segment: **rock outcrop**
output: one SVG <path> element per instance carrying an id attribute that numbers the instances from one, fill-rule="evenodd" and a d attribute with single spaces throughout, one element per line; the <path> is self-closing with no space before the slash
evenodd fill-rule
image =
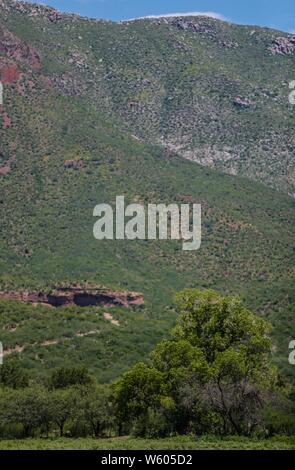
<path id="1" fill-rule="evenodd" d="M 180 17 L 172 20 L 171 25 L 177 28 L 182 31 L 188 31 L 199 34 L 204 35 L 218 43 L 220 47 L 227 48 L 234 48 L 238 47 L 238 43 L 231 40 L 218 34 L 215 28 L 211 23 L 207 21 L 207 18 L 203 16 L 199 16 L 191 19 Z"/>
<path id="2" fill-rule="evenodd" d="M 82 287 L 56 288 L 53 293 L 35 292 L 0 292 L 0 299 L 9 300 L 15 300 L 33 304 L 41 304 L 56 307 L 65 307 L 78 306 L 83 307 L 104 305 L 105 307 L 118 306 L 128 307 L 134 305 L 140 305 L 144 303 L 144 298 L 142 294 L 134 292 L 117 292 L 100 289 L 83 289 Z"/>
<path id="3" fill-rule="evenodd" d="M 57 10 L 51 7 L 43 5 L 31 4 L 14 0 L 0 0 L 0 7 L 7 11 L 14 11 L 22 14 L 26 14 L 31 17 L 40 16 L 47 18 L 51 22 L 55 23 L 63 18 L 63 15 Z"/>
<path id="4" fill-rule="evenodd" d="M 195 20 L 196 21 L 187 20 L 183 18 L 178 18 L 172 21 L 172 25 L 176 27 L 181 30 L 185 30 L 184 31 L 188 30 L 199 33 L 199 32 L 203 32 L 207 33 L 211 32 L 205 26 Z"/>
<path id="5" fill-rule="evenodd" d="M 252 106 L 253 104 L 253 103 L 250 99 L 246 98 L 242 98 L 241 96 L 237 96 L 234 100 L 234 105 L 240 108 L 248 108 Z"/>
<path id="6" fill-rule="evenodd" d="M 0 53 L 3 53 L 7 55 L 7 57 L 24 63 L 28 65 L 33 69 L 39 69 L 41 64 L 41 59 L 39 54 L 34 48 L 20 40 L 19 38 L 3 27 L 0 26 Z"/>
<path id="7" fill-rule="evenodd" d="M 294 53 L 295 51 L 295 35 L 291 35 L 293 36 L 285 37 L 278 37 L 273 41 L 273 45 L 271 46 L 270 51 L 274 54 L 288 55 Z"/>
<path id="8" fill-rule="evenodd" d="M 83 160 L 66 160 L 64 163 L 65 168 L 68 169 L 76 169 L 74 170 L 82 169 L 84 167 L 84 163 Z"/>

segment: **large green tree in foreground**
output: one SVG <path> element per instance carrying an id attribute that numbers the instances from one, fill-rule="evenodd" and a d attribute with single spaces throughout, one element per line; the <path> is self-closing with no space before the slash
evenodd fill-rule
<path id="1" fill-rule="evenodd" d="M 137 434 L 146 435 L 164 435 L 170 432 L 219 432 L 223 434 L 237 433 L 250 435 L 260 425 L 265 403 L 269 402 L 278 385 L 277 371 L 270 363 L 271 343 L 269 335 L 271 328 L 268 323 L 245 308 L 238 297 L 229 296 L 223 297 L 211 290 L 204 291 L 189 289 L 180 293 L 176 299 L 179 312 L 179 318 L 170 338 L 161 342 L 152 353 L 149 364 L 138 364 L 125 374 L 114 386 L 115 398 L 118 410 L 118 415 L 124 423 L 129 422 Z"/>

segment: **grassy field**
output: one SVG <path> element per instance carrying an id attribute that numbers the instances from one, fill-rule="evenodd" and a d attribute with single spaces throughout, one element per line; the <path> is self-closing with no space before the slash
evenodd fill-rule
<path id="1" fill-rule="evenodd" d="M 243 438 L 239 437 L 235 437 L 220 439 L 213 437 L 204 437 L 200 438 L 186 437 L 179 437 L 155 440 L 137 439 L 126 437 L 122 438 L 102 439 L 93 439 L 89 438 L 81 439 L 38 439 L 16 440 L 6 440 L 0 441 L 0 450 L 295 450 L 295 437 L 277 437 L 265 440 Z"/>

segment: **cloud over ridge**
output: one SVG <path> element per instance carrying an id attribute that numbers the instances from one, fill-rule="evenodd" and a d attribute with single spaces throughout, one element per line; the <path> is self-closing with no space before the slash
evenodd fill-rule
<path id="1" fill-rule="evenodd" d="M 141 17 L 133 18 L 125 21 L 134 21 L 140 19 L 155 19 L 159 18 L 180 17 L 201 16 L 209 17 L 220 20 L 227 21 L 228 19 L 223 15 L 216 12 L 207 11 L 203 12 L 182 12 L 171 13 L 156 15 L 149 15 Z"/>

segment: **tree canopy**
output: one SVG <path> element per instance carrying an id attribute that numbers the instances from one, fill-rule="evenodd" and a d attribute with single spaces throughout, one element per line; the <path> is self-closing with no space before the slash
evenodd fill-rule
<path id="1" fill-rule="evenodd" d="M 226 433 L 250 433 L 259 425 L 264 402 L 277 387 L 277 370 L 271 365 L 270 356 L 271 352 L 270 325 L 264 320 L 245 308 L 238 297 L 221 295 L 210 290 L 187 289 L 177 295 L 176 301 L 179 314 L 176 325 L 169 339 L 160 342 L 152 353 L 148 364 L 138 364 L 130 370 L 115 384 L 114 389 L 118 408 L 122 417 L 128 417 L 132 421 L 135 417 L 147 425 L 151 413 L 160 413 L 166 419 L 166 425 L 178 432 L 185 432 L 201 428 L 211 432 L 219 428 Z"/>

